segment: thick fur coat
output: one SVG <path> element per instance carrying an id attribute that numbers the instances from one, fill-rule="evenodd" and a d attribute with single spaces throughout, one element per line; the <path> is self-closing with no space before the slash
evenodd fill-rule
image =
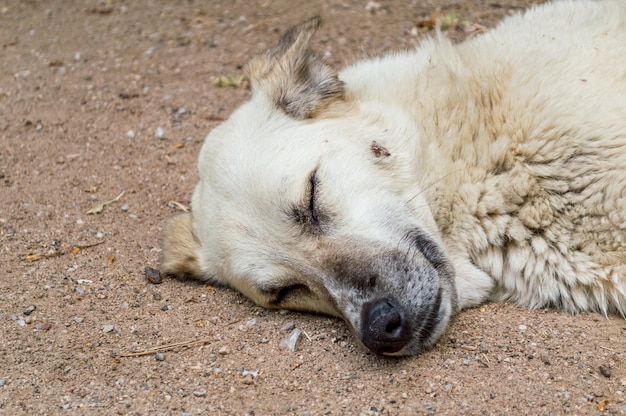
<path id="1" fill-rule="evenodd" d="M 444 330 L 452 313 L 488 300 L 507 300 L 533 308 L 554 307 L 573 312 L 588 311 L 626 315 L 626 1 L 568 1 L 545 4 L 508 19 L 495 29 L 456 46 L 441 36 L 424 42 L 417 50 L 361 61 L 338 73 L 309 51 L 309 42 L 320 22 L 316 18 L 288 31 L 275 47 L 251 61 L 246 70 L 253 92 L 252 98 L 208 136 L 199 158 L 200 181 L 193 195 L 192 213 L 175 217 L 165 230 L 162 273 L 226 284 L 265 306 L 318 312 L 342 316 L 364 345 L 378 354 L 412 354 L 433 343 Z"/>

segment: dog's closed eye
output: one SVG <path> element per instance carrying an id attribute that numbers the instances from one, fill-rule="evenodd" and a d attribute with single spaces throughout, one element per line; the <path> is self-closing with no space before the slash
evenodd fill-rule
<path id="1" fill-rule="evenodd" d="M 326 231 L 327 225 L 329 218 L 326 211 L 320 208 L 319 197 L 320 180 L 317 174 L 317 169 L 310 173 L 306 189 L 307 189 L 306 195 L 299 204 L 295 204 L 290 211 L 290 217 L 305 230 L 314 234 L 319 234 Z"/>
<path id="2" fill-rule="evenodd" d="M 316 173 L 318 171 L 313 171 L 309 178 L 309 185 L 310 183 L 309 192 L 309 204 L 308 208 L 309 220 L 310 224 L 314 226 L 319 226 L 319 220 L 318 213 L 316 207 L 316 190 L 318 183 L 318 179 Z"/>

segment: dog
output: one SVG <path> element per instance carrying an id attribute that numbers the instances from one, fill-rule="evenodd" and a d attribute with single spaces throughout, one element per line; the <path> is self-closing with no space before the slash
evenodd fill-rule
<path id="1" fill-rule="evenodd" d="M 244 69 L 252 91 L 251 99 L 208 135 L 199 156 L 199 180 L 192 198 L 192 212 L 173 217 L 165 226 L 161 266 L 162 274 L 230 286 L 261 306 L 333 315 L 343 318 L 364 347 L 379 355 L 415 355 L 436 342 L 455 313 L 488 301 L 508 301 L 531 308 L 552 307 L 575 313 L 585 311 L 626 315 L 626 2 L 619 0 L 582 1 L 560 0 L 508 18 L 496 28 L 455 46 L 440 34 L 422 43 L 416 50 L 360 61 L 338 72 L 310 50 L 310 41 L 321 22 L 317 17 L 288 30 L 276 45 L 250 62 Z"/>

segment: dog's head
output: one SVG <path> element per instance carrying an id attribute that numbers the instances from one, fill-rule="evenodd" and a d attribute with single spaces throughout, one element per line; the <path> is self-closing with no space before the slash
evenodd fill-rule
<path id="1" fill-rule="evenodd" d="M 444 330 L 452 313 L 457 309 L 452 265 L 444 252 L 432 214 L 421 192 L 416 170 L 420 161 L 412 123 L 402 110 L 361 100 L 339 78 L 337 73 L 309 50 L 309 42 L 319 23 L 319 19 L 313 19 L 288 31 L 276 46 L 250 63 L 246 70 L 253 92 L 252 99 L 233 114 L 229 120 L 213 130 L 206 140 L 199 159 L 200 180 L 192 200 L 194 233 L 200 244 L 199 265 L 204 279 L 230 285 L 264 307 L 317 312 L 343 317 L 366 347 L 378 354 L 413 354 L 432 344 Z"/>

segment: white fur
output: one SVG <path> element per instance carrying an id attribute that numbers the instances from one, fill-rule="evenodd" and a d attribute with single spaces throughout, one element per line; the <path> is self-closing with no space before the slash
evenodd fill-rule
<path id="1" fill-rule="evenodd" d="M 294 70 L 312 33 L 303 40 L 294 35 L 250 66 L 254 97 L 208 136 L 199 158 L 200 180 L 192 200 L 194 233 L 198 240 L 199 277 L 231 285 L 261 304 L 273 306 L 261 288 L 295 282 L 305 284 L 311 293 L 278 306 L 342 315 L 360 337 L 362 307 L 373 297 L 389 292 L 408 308 L 428 310 L 435 290 L 442 290 L 441 323 L 433 329 L 429 345 L 444 329 L 451 312 L 489 300 L 509 300 L 532 308 L 550 306 L 572 311 L 626 312 L 626 1 L 566 1 L 549 3 L 508 19 L 496 29 L 456 46 L 441 36 L 424 42 L 417 50 L 359 62 L 338 74 L 344 89 L 334 82 L 323 100 L 307 93 L 306 79 L 298 80 Z M 408 230 L 419 230 L 441 248 L 454 270 L 455 285 L 446 283 L 447 269 L 438 270 L 439 279 L 416 284 L 413 277 L 385 275 L 396 266 L 395 253 L 406 252 L 406 268 L 432 277 L 432 261 L 404 241 Z M 307 206 L 310 173 L 317 175 L 316 202 L 328 216 L 319 228 L 295 226 L 288 207 Z M 368 264 L 381 276 L 372 289 L 357 277 L 366 273 Z M 337 273 L 346 258 L 360 272 L 348 278 Z M 315 83 L 333 76 L 324 66 Z M 283 107 L 284 91 L 298 97 Z M 286 78 L 302 83 L 294 94 Z M 414 346 L 399 353 L 413 353 L 420 349 Z M 375 152 L 374 142 L 389 153 Z"/>
<path id="2" fill-rule="evenodd" d="M 473 264 L 489 274 L 496 283 L 493 299 L 508 299 L 530 307 L 556 305 L 571 311 L 593 310 L 626 312 L 626 280 L 623 267 L 626 249 L 626 3 L 618 1 L 563 1 L 536 8 L 511 18 L 495 30 L 456 47 L 439 38 L 425 42 L 416 52 L 394 55 L 357 64 L 340 74 L 358 100 L 383 102 L 410 112 L 420 130 L 418 178 L 426 186 L 445 181 L 445 185 L 424 189 L 430 203 L 448 249 L 466 256 L 455 261 L 461 307 L 483 302 L 490 289 L 482 271 L 474 270 Z M 511 173 L 491 174 L 496 169 L 507 169 Z M 580 194 L 571 190 L 584 187 Z"/>

